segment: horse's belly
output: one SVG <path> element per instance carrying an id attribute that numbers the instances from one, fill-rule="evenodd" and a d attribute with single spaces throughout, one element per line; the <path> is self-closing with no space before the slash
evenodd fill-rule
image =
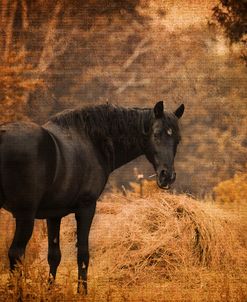
<path id="1" fill-rule="evenodd" d="M 53 217 L 64 216 L 70 213 L 74 212 L 74 211 L 76 207 L 76 195 L 77 195 L 76 191 L 73 187 L 69 188 L 67 187 L 66 186 L 67 190 L 63 190 L 62 188 L 54 188 L 49 192 L 45 193 L 40 202 L 36 214 L 36 218 L 44 218 Z M 63 186 L 61 183 L 61 187 Z"/>
<path id="2" fill-rule="evenodd" d="M 35 218 L 38 219 L 43 219 L 59 217 L 63 217 L 71 213 L 75 213 L 76 211 L 76 209 L 70 208 L 58 208 L 50 209 L 52 208 L 47 209 L 43 208 L 40 208 L 36 213 Z"/>

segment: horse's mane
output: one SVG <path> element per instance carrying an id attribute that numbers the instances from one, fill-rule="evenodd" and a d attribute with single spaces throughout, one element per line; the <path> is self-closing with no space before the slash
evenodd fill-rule
<path id="1" fill-rule="evenodd" d="M 144 127 L 144 123 L 150 120 L 152 116 L 151 110 L 146 108 L 141 109 L 139 108 L 126 108 L 109 104 L 101 104 L 103 105 L 89 106 L 70 110 L 66 110 L 52 117 L 50 121 L 64 128 L 70 129 L 71 128 L 80 131 L 85 131 L 93 140 L 99 137 L 104 138 L 108 138 L 112 137 L 117 138 L 121 136 L 123 140 L 125 135 L 127 140 L 126 143 L 129 144 L 129 138 L 126 134 L 130 132 L 132 137 L 135 137 L 135 133 L 140 135 L 140 131 Z"/>
<path id="2" fill-rule="evenodd" d="M 50 118 L 50 121 L 58 125 L 63 128 L 81 133 L 81 132 L 85 133 L 98 148 L 102 151 L 107 161 L 114 166 L 114 149 L 119 142 L 120 148 L 126 148 L 126 151 L 136 145 L 136 143 L 145 148 L 145 143 L 154 118 L 152 108 L 126 108 L 109 104 L 101 104 L 103 105 L 89 106 L 70 110 L 66 110 Z M 165 128 L 172 128 L 175 133 L 179 133 L 178 129 L 177 120 L 174 114 L 166 112 L 164 114 L 164 124 Z"/>
<path id="3" fill-rule="evenodd" d="M 99 105 L 82 107 L 75 109 L 63 111 L 52 117 L 50 121 L 64 128 L 77 130 L 78 132 L 83 131 L 95 142 L 102 139 L 107 141 L 110 139 L 120 140 L 127 146 L 134 142 L 132 141 L 142 138 L 143 140 L 143 135 L 147 134 L 150 128 L 153 118 L 153 110 L 150 108 L 127 108 L 110 104 L 103 104 Z M 177 120 L 174 114 L 165 111 L 164 116 L 164 125 L 166 129 L 171 128 L 179 135 Z"/>

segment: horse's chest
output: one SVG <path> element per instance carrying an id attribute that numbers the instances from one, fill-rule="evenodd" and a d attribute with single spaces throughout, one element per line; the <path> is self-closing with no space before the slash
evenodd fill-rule
<path id="1" fill-rule="evenodd" d="M 85 156 L 85 153 L 81 153 L 80 155 L 71 153 L 68 157 L 60 162 L 61 167 L 58 168 L 57 178 L 55 179 L 55 183 L 52 190 L 53 200 L 64 203 L 69 206 L 75 207 L 79 200 L 86 200 L 90 197 L 95 199 L 99 196 L 104 188 L 107 178 L 105 172 L 95 157 L 89 158 L 89 156 Z"/>
<path id="2" fill-rule="evenodd" d="M 93 199 L 97 199 L 101 193 L 104 188 L 107 181 L 107 177 L 105 172 L 102 167 L 101 167 L 97 161 L 90 162 L 90 166 L 89 166 L 85 169 L 81 178 L 79 191 L 77 199 L 86 200 L 90 198 Z"/>

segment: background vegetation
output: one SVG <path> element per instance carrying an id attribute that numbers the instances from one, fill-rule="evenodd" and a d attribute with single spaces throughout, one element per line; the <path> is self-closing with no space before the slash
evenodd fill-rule
<path id="1" fill-rule="evenodd" d="M 247 17 L 246 13 L 247 11 L 247 1 L 229 0 L 220 0 L 218 4 L 213 8 L 214 13 L 213 16 L 223 28 L 227 37 L 229 38 L 231 43 L 238 43 L 242 49 L 242 53 L 241 57 L 247 64 L 247 54 L 246 50 L 247 36 L 246 38 L 247 32 L 247 23 L 246 25 Z"/>
<path id="2" fill-rule="evenodd" d="M 219 181 L 232 177 L 236 171 L 245 171 L 246 153 L 246 89 L 247 83 L 246 68 L 240 58 L 241 48 L 230 46 L 213 20 L 220 19 L 221 12 L 215 1 L 202 2 L 198 1 L 189 1 L 185 7 L 181 1 L 84 1 L 80 3 L 72 1 L 36 1 L 18 0 L 6 1 L 1 0 L 1 48 L 0 69 L 1 113 L 0 118 L 2 122 L 20 119 L 28 119 L 41 123 L 45 122 L 51 115 L 66 108 L 84 105 L 108 102 L 128 106 L 153 106 L 154 102 L 161 99 L 165 101 L 167 110 L 173 110 L 180 102 L 185 102 L 186 112 L 182 122 L 183 141 L 177 161 L 178 179 L 175 190 L 205 195 Z M 152 168 L 142 159 L 137 163 L 132 163 L 118 172 L 111 182 L 126 185 L 133 175 L 132 170 L 135 165 L 141 165 L 146 177 L 152 173 Z"/>

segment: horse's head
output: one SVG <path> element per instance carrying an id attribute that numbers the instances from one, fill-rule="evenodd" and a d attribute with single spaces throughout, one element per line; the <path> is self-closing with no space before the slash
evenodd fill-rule
<path id="1" fill-rule="evenodd" d="M 164 189 L 169 189 L 171 184 L 175 181 L 176 177 L 174 166 L 174 159 L 176 154 L 177 146 L 180 140 L 180 136 L 178 123 L 178 119 L 183 115 L 184 109 L 184 104 L 180 105 L 173 113 L 164 112 L 163 104 L 162 100 L 154 105 L 153 114 L 153 121 L 150 129 L 149 130 L 148 142 L 147 144 L 146 155 L 149 160 L 153 165 L 157 175 L 157 182 L 158 186 Z"/>

